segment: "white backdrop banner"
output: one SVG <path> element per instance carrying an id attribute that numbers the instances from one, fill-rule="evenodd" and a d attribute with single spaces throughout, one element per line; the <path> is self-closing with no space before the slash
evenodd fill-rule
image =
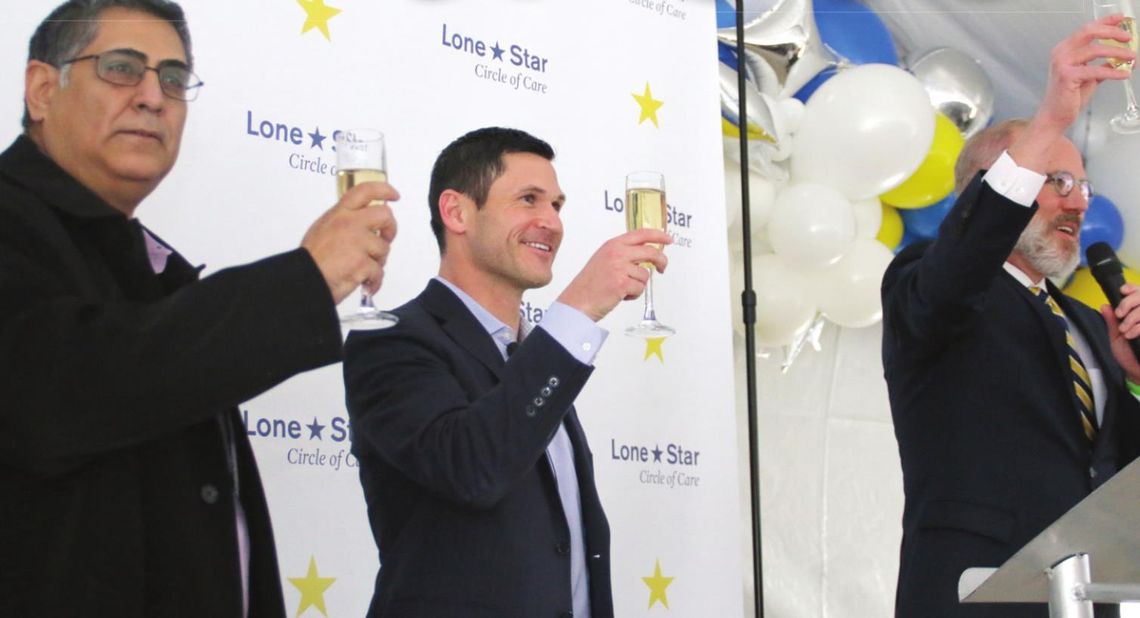
<path id="1" fill-rule="evenodd" d="M 401 227 L 376 304 L 391 308 L 416 295 L 438 268 L 438 253 L 428 225 L 427 188 L 431 165 L 441 148 L 466 131 L 491 124 L 521 128 L 549 141 L 558 153 L 554 162 L 568 199 L 563 215 L 565 235 L 551 286 L 528 294 L 520 311 L 533 323 L 603 241 L 624 231 L 624 174 L 651 168 L 665 172 L 672 244 L 669 271 L 655 281 L 658 317 L 679 332 L 669 339 L 644 341 L 621 334 L 640 317 L 641 301 L 622 304 L 601 323 L 611 332 L 577 406 L 595 455 L 599 489 L 613 529 L 613 584 L 617 616 L 741 616 L 742 612 L 739 505 L 722 161 L 713 0 L 245 0 L 238 2 L 183 0 L 195 42 L 196 71 L 207 84 L 191 107 L 180 162 L 139 211 L 140 219 L 208 272 L 296 247 L 309 223 L 335 202 L 335 131 L 370 125 L 386 132 L 390 180 L 404 196 L 394 207 Z M 275 527 L 286 605 L 292 616 L 361 617 L 370 602 L 378 559 L 367 522 L 344 404 L 340 365 L 297 377 L 241 408 L 266 485 Z M 12 4 L 1 23 L 0 117 L 9 118 L 0 137 L 8 142 L 18 134 L 27 39 L 56 1 L 37 0 Z"/>

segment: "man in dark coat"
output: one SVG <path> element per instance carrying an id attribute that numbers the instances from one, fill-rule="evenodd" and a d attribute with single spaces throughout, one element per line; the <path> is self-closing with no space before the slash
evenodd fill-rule
<path id="1" fill-rule="evenodd" d="M 137 222 L 135 209 L 175 164 L 188 105 L 200 83 L 193 73 L 189 36 L 180 7 L 165 0 L 71 0 L 53 11 L 33 35 L 26 71 L 25 132 L 0 157 L 0 496 L 0 616 L 167 617 L 284 616 L 284 608 L 269 516 L 251 448 L 235 406 L 299 372 L 338 361 L 342 342 L 334 304 L 365 280 L 378 287 L 394 226 L 388 207 L 363 208 L 370 200 L 397 198 L 388 185 L 361 185 L 308 229 L 301 248 L 198 280 L 198 270 Z"/>
<path id="2" fill-rule="evenodd" d="M 401 322 L 391 329 L 351 335 L 346 346 L 345 369 L 348 410 L 353 428 L 353 443 L 381 563 L 369 616 L 455 618 L 613 618 L 608 526 L 594 482 L 592 455 L 572 404 L 593 370 L 592 361 L 606 335 L 595 323 L 622 300 L 640 296 L 648 276 L 646 262 L 663 271 L 666 257 L 655 244 L 671 242 L 663 231 L 643 229 L 606 241 L 531 331 L 523 329 L 519 309 L 523 291 L 548 284 L 563 232 L 560 214 L 565 199 L 554 172 L 551 146 L 519 130 L 492 128 L 471 132 L 444 148 L 433 169 L 429 199 L 432 225 L 442 255 L 439 273 L 419 296 L 395 311 Z"/>
<path id="3" fill-rule="evenodd" d="M 882 288 L 884 311 L 883 361 L 903 470 L 906 503 L 895 615 L 908 618 L 973 617 L 1036 617 L 1047 612 L 1043 605 L 958 604 L 956 584 L 964 568 L 996 567 L 1138 455 L 1140 448 L 1140 406 L 1131 391 L 1140 383 L 1140 366 L 1126 343 L 1140 334 L 1140 289 L 1128 284 L 1121 290 L 1126 297 L 1116 312 L 1105 306 L 1100 315 L 1061 293 L 1048 278 L 1064 279 L 1079 262 L 1079 230 L 1090 196 L 1080 153 L 1064 135 L 1100 81 L 1126 79 L 1128 74 L 1095 61 L 1112 55 L 1132 60 L 1134 53 L 1096 43 L 1098 39 L 1127 40 L 1117 16 L 1088 24 L 1054 48 L 1046 96 L 1032 120 L 1004 122 L 973 137 L 961 154 L 956 172 L 960 197 L 943 224 L 936 241 L 905 248 L 887 269 Z"/>

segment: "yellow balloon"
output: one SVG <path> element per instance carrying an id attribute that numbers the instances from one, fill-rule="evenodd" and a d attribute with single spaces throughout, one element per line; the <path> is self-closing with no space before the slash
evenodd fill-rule
<path id="1" fill-rule="evenodd" d="M 882 201 L 898 208 L 919 208 L 931 205 L 946 197 L 954 188 L 954 166 L 965 141 L 960 131 L 954 123 L 944 115 L 936 112 L 936 117 L 934 137 L 928 154 L 917 170 L 899 186 L 881 195 Z"/>
<path id="2" fill-rule="evenodd" d="M 1068 285 L 1062 291 L 1067 295 L 1098 311 L 1102 305 L 1108 304 L 1108 300 L 1088 268 L 1080 268 L 1075 273 Z M 1140 272 L 1124 266 L 1123 272 L 1126 282 L 1140 285 Z"/>
<path id="3" fill-rule="evenodd" d="M 883 203 L 882 208 L 882 222 L 879 230 L 876 236 L 877 240 L 889 249 L 893 251 L 897 248 L 904 234 L 904 226 L 901 216 L 896 209 Z"/>

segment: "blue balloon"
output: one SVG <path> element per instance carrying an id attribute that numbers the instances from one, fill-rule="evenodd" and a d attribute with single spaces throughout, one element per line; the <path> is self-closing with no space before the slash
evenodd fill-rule
<path id="1" fill-rule="evenodd" d="M 940 225 L 952 208 L 955 202 L 956 196 L 952 193 L 940 201 L 926 207 L 914 209 L 898 209 L 904 224 L 905 233 L 914 235 L 920 238 L 931 239 L 937 237 Z"/>
<path id="2" fill-rule="evenodd" d="M 889 31 L 876 13 L 856 0 L 814 0 L 814 14 L 821 40 L 833 50 L 854 64 L 882 63 L 898 66 L 899 56 Z"/>
<path id="3" fill-rule="evenodd" d="M 731 68 L 735 71 L 739 71 L 739 61 L 735 49 L 731 46 L 718 41 L 717 45 L 718 49 L 718 57 L 720 62 Z"/>
<path id="4" fill-rule="evenodd" d="M 735 6 L 726 0 L 716 0 L 716 6 L 717 28 L 721 28 L 734 27 L 736 22 L 735 17 Z"/>
<path id="5" fill-rule="evenodd" d="M 1082 266 L 1087 266 L 1086 251 L 1089 246 L 1097 242 L 1105 242 L 1115 250 L 1119 248 L 1123 238 L 1124 224 L 1122 217 L 1116 205 L 1106 197 L 1099 195 L 1094 195 L 1085 214 L 1080 233 L 1080 257 Z"/>
<path id="6" fill-rule="evenodd" d="M 917 242 L 923 242 L 927 240 L 915 234 L 911 230 L 904 228 L 904 233 L 897 247 L 895 248 L 894 253 L 897 254 L 910 245 Z"/>

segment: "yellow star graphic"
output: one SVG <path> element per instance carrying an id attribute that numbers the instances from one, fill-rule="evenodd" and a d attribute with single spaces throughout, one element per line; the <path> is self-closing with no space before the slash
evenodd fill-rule
<path id="1" fill-rule="evenodd" d="M 658 358 L 660 362 L 664 363 L 662 346 L 666 338 L 664 337 L 649 337 L 645 339 L 646 344 L 646 348 L 643 361 L 647 360 L 654 355 Z"/>
<path id="2" fill-rule="evenodd" d="M 642 577 L 643 582 L 650 588 L 650 594 L 648 608 L 652 609 L 655 603 L 660 602 L 667 610 L 669 607 L 665 589 L 671 584 L 674 579 L 673 577 L 662 577 L 659 560 L 657 560 L 655 566 L 655 571 L 653 577 Z"/>
<path id="3" fill-rule="evenodd" d="M 639 125 L 647 120 L 651 120 L 655 127 L 659 128 L 657 115 L 657 111 L 664 103 L 663 101 L 654 99 L 651 92 L 649 83 L 647 81 L 643 95 L 639 95 L 635 93 L 630 93 L 636 101 L 640 108 Z"/>
<path id="4" fill-rule="evenodd" d="M 301 597 L 296 616 L 298 617 L 310 607 L 316 607 L 323 616 L 328 616 L 324 600 L 324 592 L 335 582 L 336 578 L 328 577 L 319 577 L 315 561 L 315 557 L 311 556 L 306 576 L 302 578 L 288 578 L 291 584 L 300 591 Z"/>
<path id="5" fill-rule="evenodd" d="M 319 29 L 326 39 L 331 41 L 330 34 L 328 28 L 328 21 L 335 16 L 341 13 L 341 9 L 336 8 L 325 5 L 323 0 L 297 0 L 298 4 L 305 10 L 307 17 L 302 30 L 302 35 L 315 28 Z"/>

